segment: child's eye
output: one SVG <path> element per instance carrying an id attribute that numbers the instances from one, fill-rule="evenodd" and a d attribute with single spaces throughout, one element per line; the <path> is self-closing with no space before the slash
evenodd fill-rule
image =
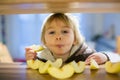
<path id="1" fill-rule="evenodd" d="M 55 32 L 54 31 L 50 31 L 49 34 L 54 34 Z"/>
<path id="2" fill-rule="evenodd" d="M 63 33 L 70 33 L 66 30 L 65 30 L 63 31 L 61 32 Z"/>

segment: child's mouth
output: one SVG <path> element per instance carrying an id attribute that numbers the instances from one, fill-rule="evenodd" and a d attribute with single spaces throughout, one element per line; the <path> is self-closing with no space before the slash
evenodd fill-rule
<path id="1" fill-rule="evenodd" d="M 64 45 L 56 45 L 58 48 L 62 48 Z"/>

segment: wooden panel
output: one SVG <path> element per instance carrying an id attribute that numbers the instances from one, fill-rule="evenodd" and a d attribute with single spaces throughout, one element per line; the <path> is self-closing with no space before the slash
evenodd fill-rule
<path id="1" fill-rule="evenodd" d="M 48 74 L 40 74 L 38 70 L 34 70 L 24 67 L 27 65 L 22 64 L 18 65 L 20 64 L 4 64 L 0 63 L 0 65 L 4 66 L 2 67 L 0 67 L 0 80 L 59 80 L 54 78 Z M 100 69 L 98 70 L 90 70 L 89 66 L 86 66 L 86 67 L 83 73 L 79 74 L 75 74 L 71 77 L 67 79 L 63 79 L 66 80 L 120 80 L 120 75 L 118 74 L 108 74 L 105 70 L 104 65 L 102 65 L 104 66 L 100 65 Z"/>
<path id="2" fill-rule="evenodd" d="M 6 46 L 7 45 L 5 45 L 1 43 L 0 44 L 0 62 L 5 63 L 13 63 L 13 60 Z"/>
<path id="3" fill-rule="evenodd" d="M 28 13 L 26 14 L 33 13 L 43 13 L 58 12 L 93 12 L 91 13 L 96 12 L 120 12 L 120 0 L 0 0 L 0 14 L 17 14 Z"/>
<path id="4" fill-rule="evenodd" d="M 28 3 L 49 3 L 56 2 L 54 3 L 59 2 L 68 2 L 66 3 L 71 2 L 120 2 L 120 0 L 0 0 L 0 4 L 15 4 Z"/>
<path id="5" fill-rule="evenodd" d="M 76 3 L 49 3 L 33 4 L 11 4 L 13 5 L 7 4 L 6 5 L 4 4 L 0 5 L 0 14 L 19 14 L 26 13 L 24 14 L 35 13 L 43 13 L 58 12 L 73 12 L 71 13 L 77 12 L 81 12 L 85 13 L 83 12 L 92 13 L 108 13 L 113 12 L 111 13 L 116 12 L 114 13 L 120 12 L 120 3 L 80 3 L 74 2 Z"/>
<path id="6" fill-rule="evenodd" d="M 116 43 L 117 49 L 117 53 L 119 53 L 120 55 L 120 36 L 117 36 Z"/>

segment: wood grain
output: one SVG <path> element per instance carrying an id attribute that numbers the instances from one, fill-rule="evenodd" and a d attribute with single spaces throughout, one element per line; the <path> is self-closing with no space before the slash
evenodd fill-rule
<path id="1" fill-rule="evenodd" d="M 120 36 L 117 36 L 116 41 L 116 43 L 117 53 L 120 54 Z"/>
<path id="2" fill-rule="evenodd" d="M 116 13 L 120 12 L 120 1 L 118 0 L 0 0 L 0 14 L 24 14 L 22 13 L 27 14 L 35 14 L 44 13 L 61 12 L 66 12 L 75 13 L 79 12 L 84 13 Z"/>
<path id="3" fill-rule="evenodd" d="M 8 66 L 9 67 L 0 67 L 0 80 L 58 80 L 54 78 L 47 74 L 45 74 L 43 75 L 38 72 L 38 70 L 33 70 L 29 68 L 26 67 L 26 64 L 11 64 L 5 63 L 7 64 L 3 63 L 5 64 L 0 63 L 0 65 L 4 66 Z M 104 70 L 104 65 L 102 65 L 99 70 L 90 70 L 89 66 L 86 66 L 86 68 L 84 72 L 80 74 L 75 74 L 70 78 L 64 80 L 120 80 L 120 74 L 110 74 L 106 73 L 105 68 Z M 10 67 L 9 66 L 14 66 L 12 67 L 8 68 Z M 15 67 L 16 65 L 16 69 Z"/>
<path id="4" fill-rule="evenodd" d="M 59 2 L 65 3 L 74 2 L 120 2 L 120 0 L 0 0 L 0 4 L 17 4 L 30 3 L 58 3 L 56 2 L 60 3 Z"/>

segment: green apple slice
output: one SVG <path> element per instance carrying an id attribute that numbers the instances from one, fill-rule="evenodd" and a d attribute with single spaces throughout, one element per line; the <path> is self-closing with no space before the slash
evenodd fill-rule
<path id="1" fill-rule="evenodd" d="M 62 65 L 62 59 L 58 59 L 54 62 L 53 62 L 49 60 L 44 64 L 39 67 L 39 72 L 42 74 L 49 73 L 47 71 L 49 67 L 55 67 L 60 68 Z"/>
<path id="2" fill-rule="evenodd" d="M 86 66 L 85 62 L 81 61 L 78 62 L 79 69 L 79 73 L 81 73 L 85 70 L 85 66 Z"/>
<path id="3" fill-rule="evenodd" d="M 77 64 L 75 61 L 71 61 L 73 62 L 70 62 L 70 66 L 71 64 L 74 69 L 75 73 L 82 73 L 84 71 L 85 67 L 85 62 L 79 61 Z"/>
<path id="4" fill-rule="evenodd" d="M 39 67 L 39 73 L 44 74 L 49 73 L 47 72 L 48 68 L 52 65 L 50 63 L 52 62 L 49 60 L 43 64 Z"/>
<path id="5" fill-rule="evenodd" d="M 63 62 L 61 58 L 57 59 L 55 62 L 51 62 L 51 65 L 55 67 L 60 68 L 61 67 Z"/>
<path id="6" fill-rule="evenodd" d="M 37 45 L 31 45 L 33 46 L 29 46 L 36 52 L 38 52 L 44 49 L 43 46 Z"/>
<path id="7" fill-rule="evenodd" d="M 61 68 L 53 67 L 51 67 L 48 69 L 48 73 L 53 77 L 59 79 L 64 79 L 69 78 L 74 74 L 74 70 L 72 66 L 68 64 L 65 65 Z"/>
<path id="8" fill-rule="evenodd" d="M 41 66 L 41 64 L 45 63 L 37 59 L 35 60 L 27 60 L 27 64 L 29 68 L 30 67 L 32 69 L 39 69 L 39 66 Z"/>
<path id="9" fill-rule="evenodd" d="M 113 63 L 109 61 L 105 63 L 105 68 L 106 72 L 110 73 L 114 73 L 112 74 L 116 73 L 120 73 L 120 62 L 117 62 Z"/>
<path id="10" fill-rule="evenodd" d="M 93 59 L 91 59 L 90 64 L 90 69 L 99 69 L 99 66 L 97 62 Z"/>
<path id="11" fill-rule="evenodd" d="M 33 64 L 34 64 L 34 60 L 27 60 L 26 63 L 27 61 L 27 65 L 30 69 Z"/>

